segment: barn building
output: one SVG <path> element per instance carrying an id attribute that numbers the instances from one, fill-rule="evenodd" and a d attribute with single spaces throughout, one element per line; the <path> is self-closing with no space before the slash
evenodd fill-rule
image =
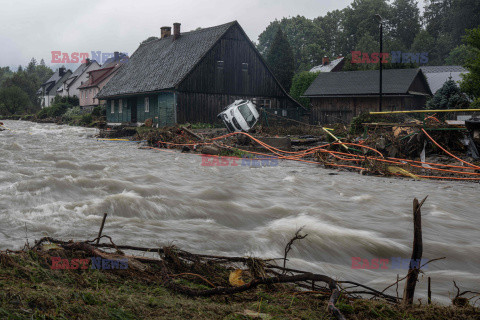
<path id="1" fill-rule="evenodd" d="M 141 125 L 148 119 L 152 120 L 154 125 L 159 127 L 181 123 L 211 123 L 218 121 L 217 116 L 225 106 L 238 99 L 251 99 L 260 107 L 265 107 L 272 113 L 286 117 L 297 118 L 304 114 L 305 109 L 288 95 L 269 69 L 258 51 L 238 23 L 234 21 L 223 25 L 181 33 L 179 23 L 174 23 L 173 34 L 170 27 L 161 27 L 161 37 L 141 44 L 128 61 L 118 71 L 98 94 L 97 98 L 107 100 L 107 123 L 111 125 L 132 124 Z"/>
<path id="2" fill-rule="evenodd" d="M 353 117 L 358 116 L 361 112 L 379 111 L 379 70 L 357 71 L 320 73 L 302 96 L 310 98 L 310 122 L 314 124 L 345 123 L 350 123 Z M 421 109 L 425 107 L 427 99 L 432 93 L 424 75 L 421 70 L 417 69 L 391 69 L 383 70 L 383 88 L 382 111 L 388 111 Z"/>

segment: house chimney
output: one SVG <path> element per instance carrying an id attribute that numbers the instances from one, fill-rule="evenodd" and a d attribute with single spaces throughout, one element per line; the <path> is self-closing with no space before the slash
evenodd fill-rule
<path id="1" fill-rule="evenodd" d="M 178 23 L 174 23 L 173 25 L 174 31 L 173 39 L 174 41 L 179 38 L 180 34 L 180 25 L 182 24 Z"/>
<path id="2" fill-rule="evenodd" d="M 61 77 L 66 73 L 66 69 L 65 67 L 61 67 L 60 69 L 59 67 L 59 76 Z"/>
<path id="3" fill-rule="evenodd" d="M 329 64 L 329 58 L 326 56 L 325 55 L 322 59 L 322 65 L 326 65 Z"/>
<path id="4" fill-rule="evenodd" d="M 91 61 L 89 58 L 86 58 L 86 65 L 89 65 Z"/>
<path id="5" fill-rule="evenodd" d="M 160 28 L 161 30 L 161 39 L 166 38 L 164 37 L 169 37 L 171 34 L 171 27 L 165 26 Z"/>
<path id="6" fill-rule="evenodd" d="M 343 58 L 343 56 L 341 54 L 336 58 L 339 59 Z"/>
<path id="7" fill-rule="evenodd" d="M 119 57 L 119 53 L 120 52 L 116 51 L 114 53 L 114 61 L 117 62 L 120 60 Z"/>

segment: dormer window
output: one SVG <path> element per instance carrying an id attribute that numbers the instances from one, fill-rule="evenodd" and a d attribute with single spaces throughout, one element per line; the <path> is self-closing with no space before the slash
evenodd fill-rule
<path id="1" fill-rule="evenodd" d="M 224 61 L 219 60 L 218 62 L 217 60 L 217 69 L 224 69 Z"/>
<path id="2" fill-rule="evenodd" d="M 242 63 L 242 71 L 248 71 L 248 63 Z"/>

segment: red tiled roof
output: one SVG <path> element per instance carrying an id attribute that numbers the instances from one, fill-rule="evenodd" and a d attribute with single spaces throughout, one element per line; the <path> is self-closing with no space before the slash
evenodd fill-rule
<path id="1" fill-rule="evenodd" d="M 117 71 L 120 66 L 121 65 L 115 65 L 115 66 L 104 68 L 99 69 L 88 72 L 89 74 L 89 80 L 79 87 L 79 89 L 81 89 L 98 86 L 99 82 L 100 83 L 109 76 L 116 71 Z"/>

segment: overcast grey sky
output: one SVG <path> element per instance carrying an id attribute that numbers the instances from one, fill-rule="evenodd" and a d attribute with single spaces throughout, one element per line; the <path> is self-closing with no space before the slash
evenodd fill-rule
<path id="1" fill-rule="evenodd" d="M 133 53 L 141 41 L 150 36 L 159 36 L 161 26 L 172 26 L 174 22 L 180 22 L 182 31 L 189 31 L 198 27 L 207 27 L 238 20 L 252 41 L 257 41 L 259 34 L 276 18 L 300 15 L 310 18 L 324 15 L 329 11 L 346 7 L 353 0 L 339 0 L 335 1 L 319 0 L 181 0 L 174 1 L 142 0 L 129 1 L 119 0 L 84 0 L 80 1 L 60 0 L 0 0 L 0 66 L 16 67 L 20 64 L 25 66 L 33 56 L 39 61 L 43 57 L 48 65 L 51 60 L 51 51 L 74 52 L 88 52 L 95 51 L 110 52 L 117 51 Z"/>

